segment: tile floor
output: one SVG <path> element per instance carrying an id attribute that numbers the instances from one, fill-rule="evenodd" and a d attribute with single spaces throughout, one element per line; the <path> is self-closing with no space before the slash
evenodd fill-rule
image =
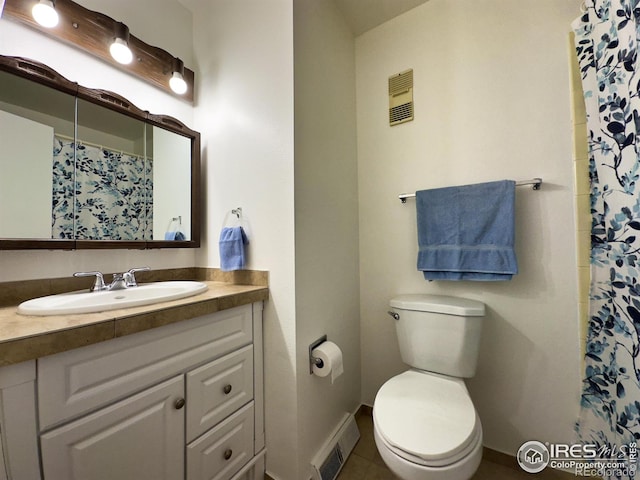
<path id="1" fill-rule="evenodd" d="M 373 436 L 373 424 L 371 414 L 362 411 L 356 417 L 361 437 L 339 475 L 337 480 L 398 480 L 385 465 L 377 450 Z M 533 476 L 521 470 L 516 464 L 509 466 L 491 461 L 488 457 L 492 456 L 489 451 L 485 456 L 478 470 L 471 480 L 531 480 Z M 535 480 L 556 480 L 576 479 L 573 475 L 547 469 L 535 476 Z"/>

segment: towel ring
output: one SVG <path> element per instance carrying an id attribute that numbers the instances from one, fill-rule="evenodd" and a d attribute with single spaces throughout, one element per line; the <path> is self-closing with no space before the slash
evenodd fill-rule
<path id="1" fill-rule="evenodd" d="M 180 214 L 179 216 L 171 218 L 169 223 L 167 227 L 167 231 L 169 231 L 173 223 L 178 222 L 178 228 L 179 230 L 182 226 L 182 217 Z"/>
<path id="2" fill-rule="evenodd" d="M 221 228 L 232 227 L 242 227 L 248 239 L 252 238 L 252 234 L 250 226 L 250 218 L 243 214 L 242 207 L 237 207 L 226 212 Z"/>
<path id="3" fill-rule="evenodd" d="M 226 227 L 235 226 L 240 226 L 245 227 L 244 223 L 245 223 L 244 218 L 242 212 L 242 207 L 238 207 L 231 210 L 226 213 L 223 221 L 222 228 Z"/>

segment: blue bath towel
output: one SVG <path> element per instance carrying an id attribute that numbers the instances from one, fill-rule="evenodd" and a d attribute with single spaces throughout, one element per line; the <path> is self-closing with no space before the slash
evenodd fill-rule
<path id="1" fill-rule="evenodd" d="M 245 269 L 245 247 L 249 242 L 247 237 L 242 227 L 238 226 L 236 227 L 224 227 L 220 233 L 219 244 L 221 271 L 228 271 Z"/>
<path id="2" fill-rule="evenodd" d="M 418 191 L 416 195 L 418 241 L 419 247 L 417 266 L 427 280 L 476 280 L 485 281 L 510 280 L 518 271 L 514 248 L 515 226 L 515 182 L 510 180 Z"/>

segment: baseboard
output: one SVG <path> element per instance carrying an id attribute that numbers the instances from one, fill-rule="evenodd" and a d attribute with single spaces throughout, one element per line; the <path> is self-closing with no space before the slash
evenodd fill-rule
<path id="1" fill-rule="evenodd" d="M 355 410 L 354 414 L 356 418 L 359 416 L 363 415 L 372 416 L 373 409 L 374 408 L 368 405 L 362 404 Z"/>

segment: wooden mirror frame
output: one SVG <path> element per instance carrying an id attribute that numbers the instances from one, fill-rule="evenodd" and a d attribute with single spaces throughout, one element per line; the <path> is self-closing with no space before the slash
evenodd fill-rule
<path id="1" fill-rule="evenodd" d="M 0 250 L 46 249 L 51 250 L 101 249 L 140 249 L 163 248 L 198 248 L 200 244 L 200 200 L 201 196 L 200 187 L 200 133 L 189 128 L 178 120 L 170 116 L 153 114 L 139 109 L 125 98 L 115 93 L 105 90 L 91 89 L 70 81 L 48 66 L 30 59 L 0 55 L 0 70 L 13 74 L 74 96 L 78 98 L 129 116 L 152 126 L 156 126 L 191 139 L 191 225 L 190 240 L 180 241 L 150 240 L 131 241 L 74 239 L 70 240 L 50 239 L 10 239 L 0 238 Z"/>

